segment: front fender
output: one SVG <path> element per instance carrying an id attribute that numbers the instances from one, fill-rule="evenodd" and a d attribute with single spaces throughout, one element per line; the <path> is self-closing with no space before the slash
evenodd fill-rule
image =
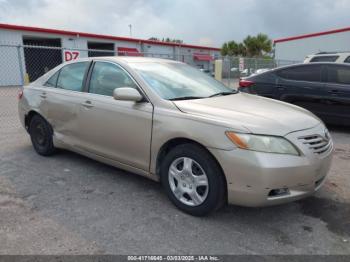
<path id="1" fill-rule="evenodd" d="M 232 130 L 226 123 L 208 119 L 201 116 L 197 116 L 181 112 L 182 111 L 174 112 L 167 112 L 160 109 L 155 109 L 154 114 L 152 136 L 150 173 L 155 174 L 156 168 L 157 157 L 161 147 L 169 141 L 177 138 L 188 139 L 196 142 L 207 148 L 212 148 L 224 150 L 232 150 L 237 147 L 225 136 L 225 131 Z"/>

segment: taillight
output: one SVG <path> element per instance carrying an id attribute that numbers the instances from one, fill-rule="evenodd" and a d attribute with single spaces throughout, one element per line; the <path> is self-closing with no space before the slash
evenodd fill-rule
<path id="1" fill-rule="evenodd" d="M 240 79 L 239 83 L 239 87 L 242 88 L 244 88 L 252 86 L 254 83 L 253 81 L 242 79 Z"/>
<path id="2" fill-rule="evenodd" d="M 21 88 L 18 92 L 18 100 L 20 100 L 23 96 L 23 91 Z"/>

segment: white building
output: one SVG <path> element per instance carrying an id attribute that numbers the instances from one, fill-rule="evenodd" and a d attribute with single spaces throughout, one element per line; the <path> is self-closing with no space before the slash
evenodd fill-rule
<path id="1" fill-rule="evenodd" d="M 275 59 L 299 61 L 303 61 L 307 55 L 314 54 L 320 52 L 339 52 L 350 51 L 350 27 L 333 30 L 303 35 L 302 35 L 278 39 L 274 40 L 274 47 Z"/>
<path id="2" fill-rule="evenodd" d="M 171 43 L 124 37 L 86 33 L 62 30 L 41 28 L 6 24 L 0 24 L 0 86 L 9 85 L 20 85 L 22 80 L 22 75 L 27 74 L 31 81 L 37 78 L 48 70 L 65 61 L 80 57 L 115 55 L 150 56 L 179 60 L 203 69 L 212 70 L 214 58 L 220 54 L 220 49 L 216 48 L 186 44 Z"/>

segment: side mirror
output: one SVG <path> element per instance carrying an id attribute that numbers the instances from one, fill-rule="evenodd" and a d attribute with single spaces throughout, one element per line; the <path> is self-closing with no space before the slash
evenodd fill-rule
<path id="1" fill-rule="evenodd" d="M 138 102 L 144 99 L 143 98 L 143 97 L 137 89 L 129 87 L 120 87 L 122 88 L 118 88 L 114 89 L 113 93 L 113 97 L 115 100 L 130 101 Z"/>

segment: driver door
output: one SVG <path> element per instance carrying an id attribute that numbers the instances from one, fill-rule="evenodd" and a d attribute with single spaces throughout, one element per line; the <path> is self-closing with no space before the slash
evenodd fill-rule
<path id="1" fill-rule="evenodd" d="M 113 92 L 115 88 L 126 87 L 131 87 L 140 90 L 138 86 L 128 73 L 117 64 L 110 62 L 104 62 L 96 61 L 93 66 L 88 83 L 88 92 L 85 97 L 80 106 L 79 117 L 79 122 L 81 141 L 81 149 L 100 156 L 131 166 L 147 171 L 149 170 L 152 123 L 153 105 L 147 101 L 140 102 L 115 100 L 113 97 Z"/>

